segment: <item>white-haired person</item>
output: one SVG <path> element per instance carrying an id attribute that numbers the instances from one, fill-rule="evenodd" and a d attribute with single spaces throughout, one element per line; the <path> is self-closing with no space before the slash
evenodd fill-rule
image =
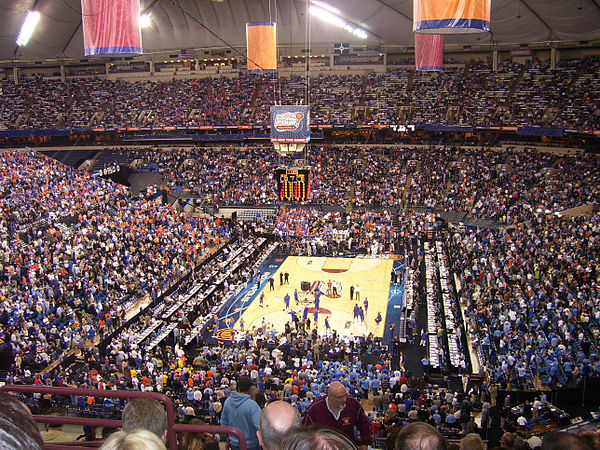
<path id="1" fill-rule="evenodd" d="M 110 436 L 100 447 L 101 450 L 166 450 L 166 447 L 163 441 L 153 432 L 143 429 L 137 429 L 130 432 L 122 431 L 118 431 L 110 435 Z"/>

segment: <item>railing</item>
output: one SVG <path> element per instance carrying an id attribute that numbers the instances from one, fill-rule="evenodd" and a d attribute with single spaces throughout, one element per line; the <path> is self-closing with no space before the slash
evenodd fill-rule
<path id="1" fill-rule="evenodd" d="M 167 415 L 167 445 L 170 450 L 177 450 L 177 432 L 199 432 L 227 434 L 232 434 L 239 440 L 239 450 L 247 450 L 245 436 L 238 428 L 227 426 L 203 425 L 188 425 L 175 423 L 175 411 L 171 399 L 164 394 L 155 392 L 126 391 L 122 390 L 105 390 L 74 388 L 48 387 L 32 385 L 6 385 L 0 387 L 0 391 L 8 393 L 44 394 L 69 396 L 76 395 L 106 398 L 152 398 L 164 404 Z M 115 420 L 62 416 L 33 415 L 34 421 L 42 423 L 65 424 L 94 427 L 111 427 L 116 428 L 121 427 L 121 420 Z M 101 443 L 99 440 L 95 442 L 57 443 L 46 443 L 45 448 L 51 450 L 68 450 L 94 447 Z"/>

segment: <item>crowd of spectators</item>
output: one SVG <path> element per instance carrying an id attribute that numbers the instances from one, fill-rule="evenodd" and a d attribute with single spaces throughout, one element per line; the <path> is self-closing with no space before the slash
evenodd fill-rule
<path id="1" fill-rule="evenodd" d="M 137 299 L 147 294 L 154 298 L 191 270 L 234 233 L 226 221 L 184 215 L 152 199 L 134 199 L 124 187 L 68 168 L 35 153 L 10 151 L 0 154 L 0 236 L 0 320 L 3 343 L 10 343 L 15 356 L 8 381 L 164 391 L 177 401 L 179 416 L 202 416 L 216 424 L 225 399 L 239 376 L 248 375 L 262 391 L 274 392 L 304 412 L 313 398 L 323 395 L 329 382 L 339 379 L 354 396 L 377 395 L 382 413 L 391 409 L 402 419 L 431 421 L 432 425 L 469 432 L 476 429 L 469 412 L 485 401 L 473 391 L 470 398 L 448 397 L 401 380 L 404 375 L 391 364 L 395 356 L 373 336 L 352 339 L 317 335 L 304 320 L 290 323 L 283 334 L 269 324 L 248 331 L 234 347 L 204 346 L 193 356 L 178 342 L 147 351 L 136 344 L 136 336 L 155 319 L 147 312 L 135 323 L 113 335 Z M 401 246 L 434 224 L 436 211 L 463 210 L 474 216 L 491 218 L 511 227 L 494 229 L 457 229 L 448 234 L 448 266 L 459 281 L 459 298 L 469 336 L 487 376 L 503 387 L 524 386 L 538 380 L 542 385 L 562 385 L 600 374 L 600 295 L 598 291 L 600 215 L 594 212 L 572 219 L 561 214 L 566 209 L 598 201 L 598 162 L 592 155 L 564 156 L 543 153 L 456 148 L 364 148 L 347 146 L 313 149 L 306 162 L 313 168 L 312 203 L 337 208 L 315 208 L 314 204 L 280 208 L 271 230 L 287 254 L 332 255 L 346 250 L 373 255 L 401 253 Z M 262 205 L 275 202 L 273 170 L 280 160 L 273 151 L 262 147 L 227 148 L 124 151 L 132 163 L 159 171 L 172 189 L 187 189 L 214 203 Z M 85 373 L 53 369 L 40 376 L 38 372 L 72 348 L 84 353 L 88 364 Z M 101 355 L 96 345 L 98 338 L 114 336 L 106 355 Z M 193 281 L 193 276 L 170 295 L 174 301 L 185 295 Z M 361 363 L 363 354 L 377 355 L 378 364 Z M 193 328 L 182 316 L 183 334 Z M 413 207 L 427 209 L 427 213 L 412 212 Z"/>
<path id="2" fill-rule="evenodd" d="M 519 326 L 531 326 L 527 320 L 513 323 L 520 316 L 517 308 L 515 318 L 508 321 L 515 333 L 517 343 L 505 339 L 494 343 L 494 338 L 506 333 L 502 299 L 510 297 L 513 307 L 524 307 L 532 293 L 525 283 L 532 283 L 527 271 L 514 275 L 513 258 L 528 266 L 545 261 L 549 267 L 537 270 L 538 274 L 559 271 L 554 264 L 566 265 L 583 257 L 583 253 L 569 255 L 561 249 L 574 249 L 579 234 L 585 234 L 591 252 L 580 265 L 587 280 L 594 279 L 596 255 L 594 251 L 597 216 L 575 221 L 560 216 L 560 210 L 597 201 L 597 163 L 592 156 L 581 155 L 574 157 L 511 151 L 498 152 L 464 148 L 400 149 L 373 148 L 368 152 L 349 147 L 342 149 L 327 148 L 312 153 L 315 178 L 320 181 L 329 178 L 320 174 L 319 169 L 353 161 L 347 174 L 356 183 L 354 206 L 367 205 L 399 206 L 405 190 L 408 206 L 425 206 L 429 208 L 467 210 L 475 216 L 492 218 L 508 224 L 527 222 L 512 232 L 504 231 L 503 239 L 464 231 L 454 237 L 461 246 L 450 253 L 458 255 L 454 268 L 465 281 L 461 295 L 465 295 L 469 315 L 477 315 L 479 322 L 470 316 L 471 329 L 487 371 L 500 383 L 527 384 L 536 376 L 546 385 L 573 381 L 581 371 L 599 371 L 590 342 L 597 342 L 598 314 L 594 289 L 582 301 L 582 305 L 588 304 L 584 322 L 592 327 L 581 335 L 585 349 L 577 356 L 580 347 L 569 340 L 571 335 L 583 333 L 578 326 L 570 331 L 566 343 L 569 355 L 555 358 L 559 365 L 567 364 L 567 370 L 542 368 L 530 356 L 539 354 L 534 347 L 526 351 L 540 331 L 528 328 L 528 333 L 519 333 Z M 287 252 L 302 255 L 365 253 L 373 255 L 399 252 L 398 240 L 432 226 L 432 219 L 412 213 L 396 215 L 390 212 L 356 208 L 349 212 L 301 207 L 282 209 L 274 224 L 274 235 L 282 241 Z M 318 194 L 319 203 L 345 204 L 349 189 L 339 193 L 333 184 L 326 189 L 317 184 L 327 195 Z M 479 317 L 489 309 L 476 302 L 489 298 L 489 289 L 498 289 L 499 283 L 510 292 L 509 296 L 493 291 L 499 302 L 489 317 Z M 560 258 L 549 257 L 543 246 L 536 244 L 534 251 L 526 249 L 533 236 L 560 251 Z M 508 281 L 494 281 L 506 260 L 511 262 Z M 489 272 L 473 276 L 474 267 L 481 272 L 483 263 L 479 261 L 482 251 L 498 259 L 484 260 Z M 569 296 L 581 296 L 582 281 L 574 277 Z M 558 331 L 546 339 L 557 344 L 563 343 Z M 559 327 L 549 318 L 544 334 Z M 518 349 L 507 361 L 506 352 L 512 345 Z M 558 227 L 551 240 L 547 238 L 549 226 Z M 387 189 L 390 180 L 384 176 L 386 171 L 394 177 L 391 189 Z M 566 273 L 558 277 L 564 286 L 570 279 Z M 570 317 L 578 324 L 580 309 Z M 545 300 L 540 300 L 536 294 L 536 303 L 550 304 Z M 410 188 L 404 189 L 410 178 Z M 549 309 L 561 311 L 554 305 Z M 544 218 L 552 213 L 552 219 Z"/>
<path id="3" fill-rule="evenodd" d="M 483 217 L 507 224 L 514 224 L 530 219 L 534 212 L 556 213 L 577 206 L 597 202 L 598 191 L 596 183 L 598 179 L 598 167 L 594 156 L 564 157 L 536 152 L 488 152 L 484 154 L 476 150 L 464 150 L 463 156 L 442 170 L 444 174 L 439 179 L 446 180 L 447 190 L 437 202 L 445 209 L 465 210 L 475 217 Z"/>
<path id="4" fill-rule="evenodd" d="M 439 429 L 445 436 L 457 438 L 469 433 L 479 433 L 485 438 L 487 429 L 490 425 L 489 417 L 475 422 L 475 414 L 490 406 L 490 395 L 484 382 L 481 388 L 475 384 L 468 392 L 460 393 L 428 385 L 421 380 L 399 371 L 389 379 L 389 389 L 374 392 L 373 397 L 375 408 L 371 414 L 378 425 L 379 435 L 394 438 L 396 434 L 406 423 L 425 422 Z"/>
<path id="5" fill-rule="evenodd" d="M 0 154 L 2 175 L 1 184 L 2 194 L 0 201 L 3 213 L 0 232 L 11 237 L 17 237 L 22 233 L 27 234 L 27 228 L 39 228 L 51 223 L 54 219 L 87 213 L 100 205 L 111 197 L 116 201 L 126 200 L 128 196 L 126 188 L 65 166 L 33 152 L 7 152 Z"/>
<path id="6" fill-rule="evenodd" d="M 282 398 L 304 413 L 312 400 L 326 394 L 328 385 L 335 380 L 341 381 L 351 394 L 359 399 L 388 390 L 402 377 L 398 370 L 392 370 L 392 355 L 372 335 L 358 338 L 338 337 L 335 332 L 325 338 L 310 330 L 309 318 L 296 322 L 284 333 L 278 332 L 272 324 L 266 323 L 261 327 L 249 330 L 236 346 L 204 346 L 196 350 L 183 348 L 180 344 L 157 347 L 153 352 L 145 352 L 132 343 L 135 338 L 135 330 L 126 333 L 112 343 L 105 358 L 99 358 L 96 349 L 86 350 L 86 371 L 63 372 L 56 368 L 41 376 L 26 374 L 17 378 L 9 377 L 8 382 L 41 383 L 49 385 L 89 387 L 101 389 L 123 389 L 162 392 L 167 394 L 174 402 L 178 416 L 182 420 L 197 416 L 209 423 L 219 424 L 224 401 L 236 390 L 240 377 L 249 376 L 255 386 L 252 396 L 262 407 L 267 399 Z M 71 396 L 68 407 L 75 409 L 84 405 L 105 407 L 114 405 L 100 398 L 90 400 L 86 397 Z M 361 355 L 374 355 L 378 362 L 370 364 L 361 362 Z"/>
<path id="7" fill-rule="evenodd" d="M 392 214 L 386 211 L 381 212 L 355 209 L 347 214 L 332 211 L 328 212 L 311 209 L 283 209 L 277 217 L 274 226 L 274 233 L 277 238 L 283 241 L 286 251 L 291 254 L 306 255 L 319 255 L 338 254 L 342 255 L 346 253 L 375 255 L 382 254 L 394 254 L 397 249 L 398 238 L 403 229 L 396 230 L 393 225 Z"/>
<path id="8" fill-rule="evenodd" d="M 562 103 L 562 112 L 555 118 L 561 126 L 566 126 L 576 123 L 586 129 L 591 129 L 598 125 L 598 111 L 596 106 L 600 100 L 600 88 L 596 81 L 600 76 L 600 62 L 596 59 L 592 58 L 584 61 L 581 76 L 577 78 L 574 84 L 568 86 L 568 95 L 563 95 L 561 99 Z"/>
<path id="9" fill-rule="evenodd" d="M 454 239 L 467 248 L 450 252 L 461 256 L 454 267 L 466 281 L 463 292 L 468 306 L 490 296 L 476 282 L 485 282 L 488 289 L 499 283 L 494 281 L 501 263 L 489 259 L 491 275 L 472 277 L 473 267 L 481 271 L 481 247 L 501 242 L 505 246 L 484 249 L 500 261 L 511 261 L 517 255 L 527 255 L 522 261 L 528 265 L 541 263 L 539 252 L 545 251 L 540 245 L 528 252 L 525 247 L 534 235 L 544 242 L 543 232 L 552 224 L 565 228 L 550 243 L 555 247 L 558 239 L 568 239 L 568 243 L 557 248 L 572 248 L 572 236 L 577 236 L 580 223 L 559 216 L 561 210 L 597 200 L 597 162 L 590 156 L 568 157 L 548 154 L 510 151 L 499 152 L 465 148 L 397 149 L 375 148 L 368 152 L 350 147 L 344 149 L 325 148 L 310 155 L 314 160 L 316 203 L 344 205 L 349 189 L 339 192 L 333 183 L 325 188 L 323 181 L 330 177 L 320 173 L 321 167 L 351 166 L 346 175 L 355 181 L 355 205 L 399 206 L 406 181 L 410 178 L 410 186 L 406 191 L 408 206 L 426 206 L 430 208 L 468 210 L 476 216 L 493 218 L 508 224 L 527 222 L 512 232 L 506 230 L 502 240 L 484 235 L 471 236 L 465 230 Z M 399 240 L 432 226 L 431 218 L 412 213 L 402 214 L 358 208 L 348 212 L 300 207 L 282 209 L 275 221 L 273 231 L 288 253 L 304 255 L 363 253 L 374 255 L 399 252 Z M 253 187 L 262 189 L 264 199 L 269 189 L 267 167 L 275 156 L 260 148 L 236 149 L 206 150 L 200 155 L 191 150 L 160 151 L 154 159 L 167 180 L 177 179 L 177 185 L 190 186 L 183 178 L 188 171 L 194 176 L 200 169 L 202 186 L 221 186 L 221 191 L 227 193 L 226 183 L 246 166 L 256 168 L 262 180 Z M 492 335 L 498 330 L 506 331 L 504 322 L 499 318 L 471 331 L 481 345 L 483 362 L 498 382 L 507 382 L 504 353 L 508 344 L 503 341 L 493 342 Z M 530 329 L 529 334 L 521 335 L 518 346 L 521 350 L 510 358 L 519 361 L 509 378 L 512 384 L 520 380 L 512 375 L 519 374 L 530 382 L 536 365 L 524 358 L 527 340 L 539 333 Z M 555 369 L 552 375 L 540 370 L 543 385 L 573 380 Z M 594 353 L 588 345 L 578 361 L 574 354 L 569 357 L 575 362 L 568 372 L 572 372 Z M 516 293 L 514 283 L 529 283 L 528 273 L 524 272 L 510 277 L 512 298 Z M 545 257 L 550 265 L 583 257 L 562 253 L 559 259 Z M 583 270 L 594 271 L 595 254 L 590 254 L 588 262 L 580 264 Z M 592 301 L 586 314 L 595 325 L 597 307 Z M 398 179 L 389 190 L 384 168 Z M 213 161 L 220 160 L 227 180 L 221 179 Z M 134 151 L 131 158 L 151 160 L 147 152 Z M 470 314 L 479 314 L 487 309 L 476 303 L 477 308 L 470 308 Z M 596 328 L 590 328 L 588 341 L 595 341 Z M 492 319 L 505 307 L 499 302 Z M 531 291 L 525 286 L 520 286 L 520 293 Z M 588 241 L 593 251 L 594 234 Z M 583 295 L 572 287 L 572 295 Z M 523 303 L 519 297 L 512 303 L 519 305 Z M 505 298 L 495 291 L 492 297 Z M 553 219 L 543 219 L 553 213 Z"/>
<path id="10" fill-rule="evenodd" d="M 118 326 L 124 315 L 143 296 L 162 291 L 190 270 L 231 234 L 232 230 L 223 222 L 188 216 L 150 200 L 133 200 L 122 186 L 75 171 L 31 152 L 11 152 L 0 154 L 0 169 L 2 176 L 1 254 L 0 321 L 2 325 L 2 341 L 11 345 L 16 367 L 20 370 L 41 369 L 72 348 L 80 350 L 111 332 Z M 70 216 L 71 220 L 65 224 L 63 219 Z"/>
<path id="11" fill-rule="evenodd" d="M 453 67 L 442 71 L 416 71 L 414 75 L 411 103 L 414 108 L 412 112 L 411 119 L 411 123 L 452 123 L 447 117 L 449 105 L 455 105 L 459 102 L 462 93 L 461 86 L 462 81 L 461 76 L 463 69 Z"/>
<path id="12" fill-rule="evenodd" d="M 509 225 L 529 220 L 537 212 L 559 213 L 572 207 L 598 202 L 600 174 L 596 160 L 592 155 L 563 156 L 535 151 L 493 150 L 447 146 L 425 147 L 395 147 L 324 146 L 312 147 L 304 162 L 311 167 L 309 205 L 334 205 L 341 207 L 415 209 L 437 211 L 462 211 L 472 217 L 486 219 Z M 130 162 L 138 161 L 161 174 L 172 189 L 189 191 L 206 201 L 224 205 L 254 205 L 279 204 L 274 171 L 278 165 L 290 165 L 291 161 L 279 157 L 272 149 L 265 147 L 225 147 L 157 150 L 155 159 L 146 149 L 123 150 Z"/>
<path id="13" fill-rule="evenodd" d="M 194 342 L 198 347 L 202 343 L 206 329 L 216 330 L 233 326 L 233 318 L 221 319 L 218 314 L 221 307 L 234 295 L 259 276 L 255 256 L 259 261 L 263 255 L 269 253 L 269 246 L 262 250 L 263 254 L 255 254 L 261 245 L 252 245 L 253 238 L 249 238 L 241 242 L 231 241 L 209 260 L 194 271 L 166 295 L 159 298 L 140 313 L 137 318 L 112 336 L 106 350 L 108 361 L 106 365 L 112 364 L 119 372 L 123 372 L 123 365 L 128 359 L 127 355 L 133 355 L 134 368 L 139 370 L 143 362 L 151 360 L 156 365 L 149 365 L 160 372 L 166 368 L 161 358 L 164 356 L 162 343 L 172 337 L 176 345 L 175 352 L 179 355 L 179 348 Z M 240 247 L 245 248 L 246 252 L 235 253 Z M 89 357 L 97 359 L 97 354 Z"/>
<path id="14" fill-rule="evenodd" d="M 409 106 L 408 95 L 409 71 L 392 70 L 384 74 L 377 74 L 373 73 L 368 75 L 367 84 L 364 91 L 364 105 L 371 111 L 376 113 L 375 117 L 366 118 L 365 122 L 385 123 L 397 117 L 400 119 L 399 108 L 403 106 Z"/>
<path id="15" fill-rule="evenodd" d="M 545 385 L 564 384 L 600 374 L 600 361 L 597 348 L 600 331 L 600 308 L 597 284 L 600 230 L 600 217 L 597 213 L 576 218 L 547 217 L 539 213 L 527 224 L 513 229 L 487 230 L 454 234 L 450 248 L 455 270 L 460 277 L 460 295 L 464 302 L 463 309 L 468 318 L 468 331 L 477 348 L 486 372 L 497 382 L 505 385 L 524 386 L 538 379 Z"/>
<path id="16" fill-rule="evenodd" d="M 490 65 L 482 62 L 468 63 L 465 68 L 454 65 L 443 71 L 427 72 L 393 68 L 384 74 L 351 75 L 319 75 L 311 78 L 307 88 L 305 76 L 292 75 L 289 79 L 243 74 L 238 77 L 223 77 L 161 81 L 146 80 L 133 82 L 95 78 L 65 80 L 22 77 L 18 85 L 6 79 L 0 81 L 4 101 L 0 107 L 0 128 L 15 129 L 31 128 L 128 127 L 270 125 L 269 107 L 275 103 L 311 105 L 311 124 L 370 124 L 379 123 L 450 124 L 526 126 L 539 125 L 587 129 L 598 128 L 600 113 L 597 109 L 600 78 L 598 57 L 561 61 L 553 71 L 548 61 L 533 61 L 523 65 L 510 62 L 499 62 L 498 71 L 493 71 Z"/>
<path id="17" fill-rule="evenodd" d="M 472 277 L 473 268 L 481 269 L 480 257 L 481 247 L 503 244 L 509 247 L 486 248 L 498 261 L 513 260 L 516 255 L 527 255 L 522 261 L 528 265 L 541 263 L 539 252 L 545 251 L 542 245 L 528 251 L 525 247 L 534 235 L 543 242 L 549 224 L 566 228 L 549 242 L 555 247 L 558 239 L 568 239 L 563 248 L 571 249 L 573 236 L 577 236 L 579 223 L 560 217 L 560 210 L 597 200 L 597 164 L 591 156 L 570 157 L 513 151 L 498 152 L 473 149 L 432 148 L 425 151 L 418 149 L 373 149 L 369 152 L 351 147 L 342 149 L 328 148 L 313 153 L 316 180 L 327 180 L 328 176 L 319 174 L 320 167 L 344 166 L 344 162 L 353 161 L 353 168 L 346 174 L 354 179 L 356 204 L 371 206 L 378 201 L 385 206 L 400 206 L 402 187 L 410 178 L 410 187 L 406 190 L 408 206 L 423 205 L 441 210 L 471 208 L 474 215 L 506 220 L 508 224 L 521 223 L 515 232 L 502 231 L 504 240 L 491 239 L 486 235 L 471 236 L 465 231 L 453 238 L 467 248 L 452 253 L 461 255 L 454 268 L 463 279 L 485 282 L 488 289 L 505 281 L 493 281 L 501 264 L 493 260 L 486 261 L 490 266 L 491 275 Z M 306 207 L 281 209 L 273 225 L 273 232 L 288 253 L 304 255 L 363 253 L 373 255 L 399 252 L 401 239 L 432 226 L 432 220 L 426 215 L 360 208 L 349 211 L 318 209 Z M 113 259 L 103 257 L 83 268 L 76 264 L 66 265 L 67 281 L 71 270 L 78 274 L 114 266 L 122 255 L 135 267 L 120 274 L 118 278 L 90 276 L 99 284 L 91 287 L 66 284 L 58 276 L 58 292 L 66 291 L 69 297 L 83 297 L 83 310 L 91 312 L 86 320 L 76 317 L 86 331 L 85 335 L 75 333 L 75 342 L 90 341 L 89 333 L 96 333 L 94 316 L 118 307 L 123 300 L 151 286 L 160 291 L 168 280 L 182 275 L 203 252 L 193 252 L 184 260 L 177 258 L 180 251 L 172 242 L 172 230 L 167 235 L 170 241 L 154 242 L 161 247 L 162 258 L 150 251 L 140 254 L 119 250 Z M 254 171 L 260 178 L 256 185 L 249 181 L 246 190 L 262 193 L 264 199 L 269 188 L 267 169 L 275 156 L 262 147 L 243 149 L 226 148 L 203 151 L 188 149 L 162 150 L 152 153 L 135 150 L 127 154 L 131 159 L 145 165 L 154 164 L 167 180 L 178 186 L 194 186 L 185 180 L 186 175 L 197 176 L 197 185 L 207 188 L 221 186 L 210 199 L 217 200 L 244 193 L 243 175 L 246 167 L 260 168 Z M 90 210 L 79 214 L 75 231 L 49 229 L 18 234 L 14 226 L 21 221 L 30 225 L 25 215 L 5 219 L 3 223 L 6 234 L 18 237 L 25 247 L 32 242 L 38 246 L 44 236 L 35 234 L 50 232 L 53 241 L 75 232 L 76 245 L 66 247 L 76 258 L 85 252 L 81 249 L 105 251 L 106 245 L 117 246 L 119 242 L 142 239 L 136 229 L 127 229 L 125 224 L 146 211 L 152 211 L 155 218 L 159 207 L 149 202 L 138 205 L 128 203 L 124 189 L 115 187 L 121 196 L 116 206 L 108 206 L 103 202 L 112 185 L 89 176 L 89 183 L 83 190 L 89 197 Z M 80 176 L 68 169 L 47 165 L 47 170 L 53 175 L 70 174 L 51 177 L 39 168 L 45 162 L 27 154 L 7 153 L 6 170 L 18 172 L 17 168 L 31 176 L 45 177 L 45 183 L 35 179 L 35 184 L 54 192 L 79 192 L 81 185 L 63 187 L 59 181 L 74 179 L 81 183 Z M 499 342 L 501 351 L 487 341 L 493 338 L 484 336 L 490 326 L 504 331 L 505 322 L 492 320 L 473 331 L 477 343 L 481 342 L 482 358 L 498 381 L 507 381 L 497 370 L 507 371 L 503 352 L 507 348 L 503 340 Z M 343 205 L 348 192 L 339 193 L 334 185 L 325 187 L 316 181 L 319 203 Z M 464 294 L 468 304 L 490 297 L 476 282 L 465 282 Z M 521 351 L 513 358 L 523 365 L 513 368 L 531 381 L 531 361 L 522 360 L 528 338 L 525 334 L 519 341 Z M 19 265 L 7 264 L 5 277 L 18 287 L 30 283 Z M 166 226 L 181 220 L 178 233 L 199 227 L 198 219 L 170 217 L 175 213 L 164 213 Z M 544 384 L 572 380 L 569 376 L 563 377 L 561 371 L 555 370 L 551 375 L 539 372 Z M 386 190 L 385 166 L 392 175 L 398 173 L 394 191 Z M 579 360 L 571 355 L 576 364 L 566 372 L 572 372 L 594 353 L 588 346 Z M 559 259 L 547 258 L 550 265 L 583 257 L 579 255 L 569 256 L 563 250 Z M 83 203 L 75 196 L 60 213 L 73 214 L 75 206 Z M 529 283 L 528 274 L 524 272 L 510 277 L 512 283 Z M 593 271 L 596 254 L 591 253 L 588 262 L 581 264 L 583 270 Z M 592 301 L 586 314 L 593 321 L 598 318 Z M 18 206 L 25 191 L 12 190 Z M 153 270 L 140 270 L 148 259 L 154 261 Z M 218 234 L 210 224 L 204 223 L 204 231 Z M 126 336 L 135 336 L 136 328 L 125 329 Z M 16 184 L 17 177 L 4 177 L 7 183 Z M 42 320 L 44 304 L 42 300 L 40 313 L 32 316 Z M 238 180 L 229 184 L 234 191 L 229 195 L 227 186 L 230 179 Z M 42 359 L 49 361 L 49 352 L 41 352 Z M 593 327 L 588 337 L 590 342 L 595 341 Z M 9 255 L 7 261 L 11 261 L 8 240 L 4 246 Z M 587 239 L 593 252 L 595 238 Z M 572 287 L 572 296 L 584 294 Z M 520 293 L 531 291 L 525 286 L 520 286 Z M 542 218 L 554 212 L 552 221 Z M 36 305 L 35 292 L 32 296 L 31 307 Z M 44 209 L 37 212 L 37 217 L 44 217 Z M 48 186 L 48 178 L 59 185 Z M 471 314 L 486 309 L 472 308 Z M 491 297 L 504 298 L 497 291 Z M 92 232 L 90 227 L 99 227 L 101 231 Z M 225 171 L 217 170 L 216 160 Z M 161 233 L 155 233 L 150 241 L 155 240 Z M 8 305 L 15 307 L 15 303 L 8 298 Z M 512 303 L 522 306 L 520 298 Z M 586 226 L 593 226 L 596 216 Z M 184 234 L 194 239 L 194 232 Z M 575 278 L 576 286 L 581 286 L 581 281 Z M 54 336 L 62 330 L 57 325 Z M 98 236 L 98 244 L 90 236 Z M 200 247 L 210 245 L 203 240 Z M 498 303 L 498 313 L 504 307 Z M 120 298 L 110 292 L 119 292 Z M 386 204 L 387 198 L 395 200 Z"/>
<path id="18" fill-rule="evenodd" d="M 470 64 L 469 72 L 465 74 L 465 90 L 468 89 L 468 95 L 463 96 L 461 112 L 458 122 L 467 124 L 478 123 L 487 123 L 491 125 L 499 125 L 509 123 L 511 118 L 507 113 L 507 105 L 511 89 L 524 67 L 516 63 L 508 62 L 502 62 L 498 64 L 498 70 L 490 73 L 488 64 L 481 62 L 475 62 Z"/>
<path id="19" fill-rule="evenodd" d="M 193 192 L 206 201 L 221 204 L 254 205 L 272 203 L 274 196 L 272 185 L 274 181 L 274 168 L 278 163 L 278 156 L 273 150 L 263 147 L 240 148 L 236 147 L 225 147 L 221 148 L 195 149 L 176 149 L 158 150 L 156 159 L 144 149 L 132 149 L 125 153 L 130 162 L 136 162 L 138 169 L 155 171 L 161 174 L 169 186 L 173 189 Z"/>
<path id="20" fill-rule="evenodd" d="M 0 119 L 6 128 L 13 128 L 19 115 L 24 114 L 28 118 L 17 128 L 57 128 L 98 126 L 109 127 L 165 126 L 231 125 L 240 123 L 244 109 L 252 98 L 253 79 L 246 77 L 232 79 L 222 78 L 211 78 L 163 82 L 146 80 L 131 82 L 99 78 L 71 79 L 65 81 L 34 78 L 23 78 L 17 86 L 3 79 L 1 85 L 5 99 L 0 112 Z M 151 113 L 142 116 L 146 110 Z M 195 110 L 197 115 L 190 114 Z"/>

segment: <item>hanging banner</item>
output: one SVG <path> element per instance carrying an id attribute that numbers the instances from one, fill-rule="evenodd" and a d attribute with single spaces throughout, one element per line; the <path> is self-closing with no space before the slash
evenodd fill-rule
<path id="1" fill-rule="evenodd" d="M 422 33 L 449 34 L 469 33 L 490 30 L 491 0 L 413 0 L 413 31 Z"/>
<path id="2" fill-rule="evenodd" d="M 294 143 L 305 143 L 310 141 L 310 107 L 307 105 L 280 105 L 276 106 L 271 106 L 271 142 Z"/>
<path id="3" fill-rule="evenodd" d="M 415 59 L 416 69 L 425 71 L 438 70 L 443 70 L 443 60 L 444 36 L 437 34 L 427 34 L 415 33 Z"/>
<path id="4" fill-rule="evenodd" d="M 276 36 L 276 22 L 254 22 L 246 24 L 247 50 L 247 68 L 250 73 L 258 73 L 277 72 Z"/>
<path id="5" fill-rule="evenodd" d="M 139 24 L 140 0 L 81 0 L 82 10 L 82 20 L 84 40 L 84 51 L 86 56 L 114 54 L 142 54 L 141 34 Z"/>
<path id="6" fill-rule="evenodd" d="M 518 127 L 517 132 L 518 135 L 527 136 L 536 136 L 559 137 L 564 137 L 564 128 L 549 127 L 527 126 L 521 126 L 523 127 Z"/>

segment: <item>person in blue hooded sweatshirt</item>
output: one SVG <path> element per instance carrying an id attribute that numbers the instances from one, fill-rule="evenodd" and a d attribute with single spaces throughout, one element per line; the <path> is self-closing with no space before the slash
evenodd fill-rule
<path id="1" fill-rule="evenodd" d="M 256 432 L 259 426 L 259 418 L 261 410 L 258 404 L 254 401 L 250 395 L 252 383 L 250 378 L 244 376 L 239 379 L 237 386 L 237 391 L 232 392 L 229 398 L 225 401 L 222 412 L 220 425 L 225 426 L 231 426 L 240 429 L 246 438 L 247 450 L 256 450 L 260 449 Z M 232 450 L 238 450 L 238 440 L 234 435 L 229 435 Z"/>

